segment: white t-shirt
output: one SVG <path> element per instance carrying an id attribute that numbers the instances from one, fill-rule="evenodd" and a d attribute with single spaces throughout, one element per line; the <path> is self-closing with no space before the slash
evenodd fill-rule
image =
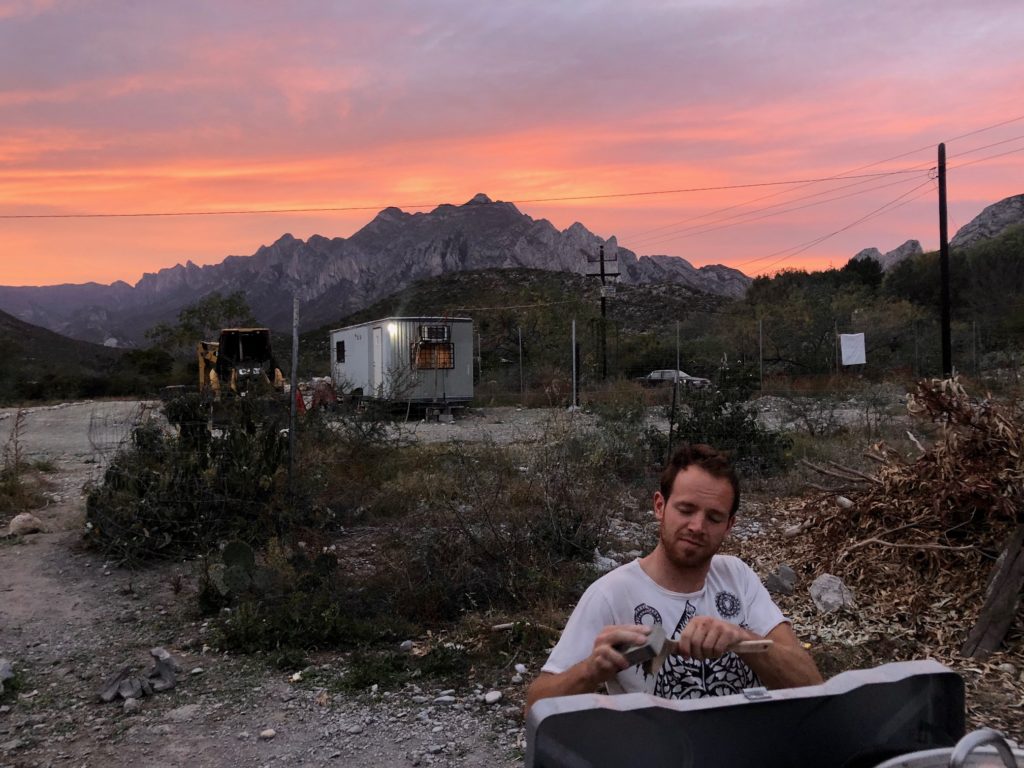
<path id="1" fill-rule="evenodd" d="M 714 555 L 702 590 L 692 593 L 676 593 L 660 587 L 644 571 L 637 560 L 619 567 L 596 580 L 582 596 L 542 671 L 558 674 L 565 671 L 590 655 L 595 638 L 606 625 L 661 624 L 669 637 L 677 638 L 693 616 L 711 616 L 737 624 L 763 637 L 782 622 L 787 621 L 751 568 L 736 557 L 725 555 Z M 752 670 L 733 652 L 716 659 L 699 661 L 670 655 L 656 676 L 645 675 L 640 665 L 622 671 L 607 685 L 610 692 L 642 692 L 673 699 L 685 699 L 732 694 L 761 684 Z"/>

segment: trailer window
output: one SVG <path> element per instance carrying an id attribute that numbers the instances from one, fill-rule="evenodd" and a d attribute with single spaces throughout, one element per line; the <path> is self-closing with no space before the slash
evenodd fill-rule
<path id="1" fill-rule="evenodd" d="M 345 344 L 344 340 L 336 341 L 336 363 L 345 363 Z"/>
<path id="2" fill-rule="evenodd" d="M 412 345 L 411 355 L 413 367 L 420 370 L 441 369 L 454 369 L 454 343 L 420 343 Z"/>

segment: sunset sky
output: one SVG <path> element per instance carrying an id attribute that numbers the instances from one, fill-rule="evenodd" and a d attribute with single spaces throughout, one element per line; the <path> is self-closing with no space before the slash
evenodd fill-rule
<path id="1" fill-rule="evenodd" d="M 681 255 L 697 266 L 719 262 L 753 274 L 781 269 L 840 266 L 864 246 L 889 251 L 911 237 L 938 248 L 937 187 L 930 177 L 938 141 L 948 142 L 950 235 L 989 204 L 1024 191 L 1024 7 L 1021 0 L 636 0 L 630 2 L 439 0 L 352 2 L 0 0 L 0 285 L 128 281 L 187 260 L 205 265 L 252 252 L 282 235 L 348 237 L 388 204 L 412 211 L 466 201 L 480 191 L 564 229 L 576 221 L 638 253 Z M 232 215 L 83 218 L 67 214 L 204 213 L 343 207 L 352 210 Z M 843 175 L 857 177 L 807 184 L 777 184 Z"/>

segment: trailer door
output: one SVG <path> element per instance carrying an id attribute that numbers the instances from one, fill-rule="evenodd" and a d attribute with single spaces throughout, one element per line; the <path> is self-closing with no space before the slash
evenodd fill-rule
<path id="1" fill-rule="evenodd" d="M 383 355 L 384 353 L 382 327 L 374 327 L 372 330 L 372 347 L 373 351 L 371 363 L 371 384 L 374 395 L 379 397 L 383 395 L 384 376 Z"/>

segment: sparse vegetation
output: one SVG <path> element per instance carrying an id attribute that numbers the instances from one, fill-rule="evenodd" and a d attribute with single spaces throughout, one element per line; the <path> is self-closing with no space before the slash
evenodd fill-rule
<path id="1" fill-rule="evenodd" d="M 38 461 L 30 462 L 23 456 L 21 444 L 21 433 L 24 427 L 24 410 L 19 410 L 14 414 L 9 436 L 0 455 L 0 515 L 16 514 L 41 506 L 45 500 L 43 494 L 45 483 L 40 474 L 53 470 L 52 464 L 46 461 Z"/>

